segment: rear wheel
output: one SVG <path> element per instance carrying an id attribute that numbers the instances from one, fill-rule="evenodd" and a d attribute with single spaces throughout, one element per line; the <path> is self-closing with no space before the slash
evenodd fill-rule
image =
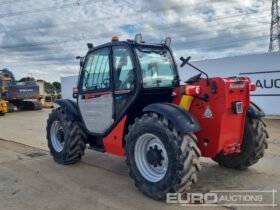
<path id="1" fill-rule="evenodd" d="M 43 106 L 41 102 L 39 101 L 20 101 L 22 102 L 18 103 L 17 107 L 18 109 L 23 111 L 32 110 L 41 110 Z"/>
<path id="2" fill-rule="evenodd" d="M 33 104 L 32 110 L 42 110 L 43 106 L 43 104 L 39 101 L 34 101 Z"/>
<path id="3" fill-rule="evenodd" d="M 259 159 L 263 157 L 266 148 L 268 147 L 267 142 L 268 135 L 266 130 L 265 125 L 260 119 L 254 119 L 247 117 L 245 125 L 244 133 L 243 142 L 241 146 L 241 152 L 237 154 L 224 155 L 223 153 L 219 153 L 213 160 L 219 163 L 219 165 L 230 168 L 241 169 L 245 169 L 258 162 Z"/>
<path id="4" fill-rule="evenodd" d="M 80 122 L 74 121 L 70 121 L 67 117 L 62 106 L 52 111 L 47 122 L 47 135 L 48 145 L 51 154 L 56 162 L 62 164 L 70 164 L 78 162 L 84 154 L 86 146 L 86 142 L 87 138 L 81 126 Z"/>
<path id="5" fill-rule="evenodd" d="M 129 127 L 129 132 L 125 138 L 126 144 L 127 163 L 130 170 L 130 176 L 135 180 L 135 184 L 142 192 L 150 197 L 157 199 L 165 199 L 167 193 L 184 192 L 190 188 L 191 184 L 197 181 L 197 173 L 201 168 L 199 161 L 200 151 L 196 144 L 196 137 L 192 134 L 187 134 L 183 135 L 178 133 L 172 124 L 162 117 L 152 112 L 150 115 L 145 114 L 141 119 L 136 119 L 134 124 Z"/>

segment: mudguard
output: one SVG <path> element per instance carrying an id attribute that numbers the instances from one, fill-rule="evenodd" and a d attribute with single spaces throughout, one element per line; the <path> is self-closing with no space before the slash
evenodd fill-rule
<path id="1" fill-rule="evenodd" d="M 254 119 L 260 119 L 264 117 L 265 115 L 265 114 L 261 108 L 254 103 L 252 102 L 250 102 L 250 106 L 247 112 L 247 115 Z"/>
<path id="2" fill-rule="evenodd" d="M 78 108 L 77 103 L 74 102 L 74 101 L 67 99 L 59 99 L 54 102 L 59 105 L 60 105 L 60 106 L 65 108 L 65 112 L 68 118 L 72 121 L 80 121 L 81 119 Z"/>
<path id="3" fill-rule="evenodd" d="M 168 103 L 154 103 L 156 104 L 151 104 L 147 106 L 142 110 L 145 112 L 154 112 L 163 116 L 169 120 L 176 128 L 179 132 L 184 134 L 194 132 L 200 131 L 200 126 L 196 119 L 195 119 L 191 113 L 185 110 L 179 106 L 174 104 Z"/>

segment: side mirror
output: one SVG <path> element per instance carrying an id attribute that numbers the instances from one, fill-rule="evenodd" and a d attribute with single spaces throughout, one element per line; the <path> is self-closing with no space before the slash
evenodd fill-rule
<path id="1" fill-rule="evenodd" d="M 192 56 L 188 56 L 186 59 L 187 64 L 189 61 L 190 61 L 191 57 Z"/>
<path id="2" fill-rule="evenodd" d="M 189 62 L 191 58 L 191 56 L 190 56 L 185 59 L 182 57 L 180 57 L 180 59 L 182 62 L 180 66 L 181 67 L 182 67 L 189 63 Z"/>

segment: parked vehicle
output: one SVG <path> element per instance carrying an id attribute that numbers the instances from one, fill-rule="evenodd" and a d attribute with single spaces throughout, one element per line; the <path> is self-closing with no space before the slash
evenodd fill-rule
<path id="1" fill-rule="evenodd" d="M 14 106 L 21 110 L 38 110 L 42 109 L 42 104 L 40 101 L 42 97 L 40 96 L 39 91 L 39 87 L 34 79 L 30 77 L 24 78 L 18 81 L 16 81 L 14 76 L 12 72 L 10 70 L 6 69 L 2 69 L 1 71 L 0 69 L 0 86 L 1 98 L 9 102 L 9 110 L 12 111 Z"/>
<path id="2" fill-rule="evenodd" d="M 201 72 L 181 85 L 176 64 L 170 48 L 171 39 L 167 38 L 164 43 L 156 44 L 145 43 L 139 33 L 134 40 L 120 41 L 114 36 L 111 42 L 95 47 L 89 44 L 89 50 L 85 57 L 79 57 L 81 66 L 77 90 L 73 95 L 77 102 L 65 99 L 56 100 L 59 106 L 50 114 L 47 124 L 47 137 L 49 149 L 55 161 L 61 164 L 70 164 L 75 163 L 81 159 L 88 143 L 90 149 L 126 157 L 126 161 L 130 171 L 130 176 L 134 179 L 136 187 L 140 189 L 146 195 L 156 199 L 165 199 L 167 193 L 184 192 L 190 189 L 191 184 L 197 181 L 197 174 L 201 168 L 199 161 L 200 156 L 212 158 L 222 166 L 237 169 L 245 169 L 256 163 L 264 154 L 266 148 L 268 135 L 263 121 L 264 113 L 254 104 L 250 100 L 250 91 L 254 91 L 257 87 L 247 77 L 211 78 L 202 71 L 189 63 L 190 58 L 181 58 L 181 68 L 188 64 Z"/>

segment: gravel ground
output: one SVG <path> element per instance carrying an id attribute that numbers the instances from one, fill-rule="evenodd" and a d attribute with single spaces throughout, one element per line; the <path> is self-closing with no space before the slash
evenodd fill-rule
<path id="1" fill-rule="evenodd" d="M 45 126 L 49 110 L 11 113 L 4 117 L 0 117 L 0 141 L 0 209 L 31 209 L 56 209 L 60 210 L 67 209 L 168 209 L 187 209 L 177 204 L 167 204 L 164 202 L 155 201 L 146 197 L 134 187 L 133 181 L 128 177 L 128 171 L 123 158 L 87 150 L 85 158 L 80 163 L 68 166 L 64 166 L 54 163 L 48 152 L 45 136 Z M 212 161 L 205 158 L 201 158 L 202 166 L 202 170 L 199 174 L 197 184 L 193 185 L 191 192 L 208 192 L 212 190 L 280 190 L 280 120 L 275 119 L 271 120 L 266 120 L 270 137 L 269 142 L 269 147 L 264 157 L 255 165 L 249 169 L 244 171 L 238 171 L 222 168 Z M 248 209 L 248 207 L 225 207 L 212 207 L 206 209 Z M 275 195 L 276 203 L 280 203 L 279 191 Z M 187 207 L 197 209 L 205 209 L 205 207 Z M 258 207 L 258 209 L 268 209 L 272 207 Z"/>

